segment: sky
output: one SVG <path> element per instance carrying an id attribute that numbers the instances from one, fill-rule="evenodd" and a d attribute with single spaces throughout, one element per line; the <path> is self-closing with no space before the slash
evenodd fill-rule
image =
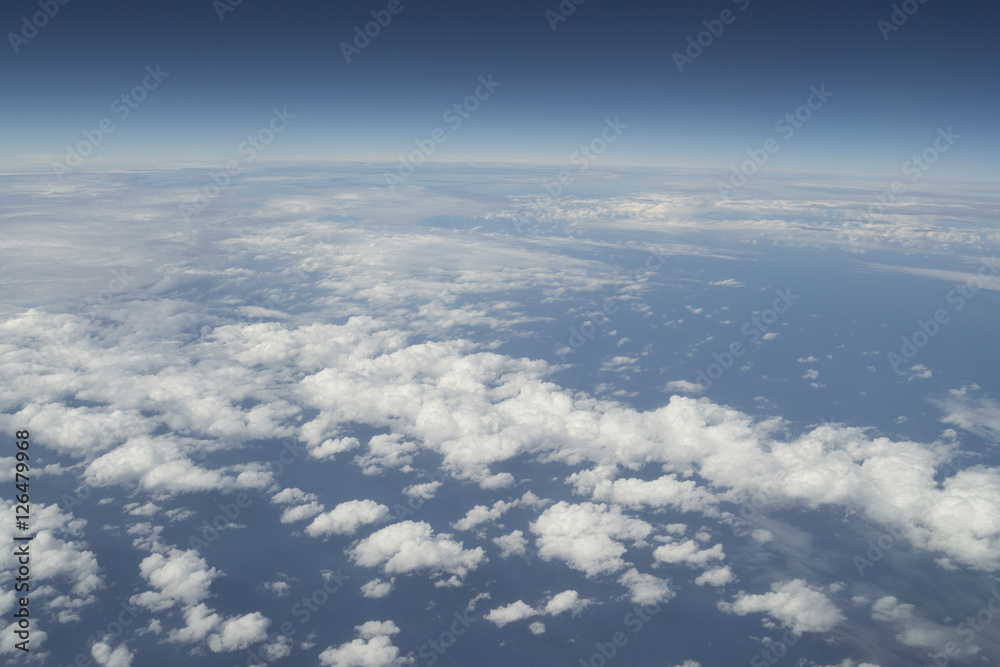
<path id="1" fill-rule="evenodd" d="M 547 0 L 477 3 L 400 1 L 387 15 L 387 2 L 145 2 L 66 2 L 35 31 L 23 22 L 40 11 L 38 3 L 18 0 L 0 8 L 0 24 L 6 37 L 0 68 L 4 89 L 0 109 L 7 120 L 1 166 L 47 169 L 108 119 L 113 125 L 87 159 L 87 167 L 155 162 L 221 164 L 237 157 L 240 143 L 266 126 L 276 108 L 294 116 L 285 130 L 260 153 L 275 159 L 397 161 L 441 128 L 446 137 L 426 152 L 431 160 L 568 163 L 575 151 L 597 139 L 609 118 L 625 126 L 620 137 L 599 156 L 603 164 L 730 170 L 771 139 L 778 141 L 763 170 L 889 177 L 899 175 L 907 161 L 930 147 L 942 127 L 961 137 L 927 178 L 987 182 L 997 177 L 998 130 L 993 120 L 1000 82 L 994 30 L 1000 6 L 977 0 L 930 1 L 908 5 L 913 15 L 896 14 L 890 2 L 612 2 L 588 0 L 578 5 Z M 832 93 L 793 130 L 775 125 L 809 101 L 813 85 Z M 496 83 L 464 118 L 444 115 L 477 91 L 480 76 Z M 142 84 L 149 66 L 164 73 L 127 113 L 120 98 Z M 345 51 L 374 13 L 386 23 L 363 48 Z"/>

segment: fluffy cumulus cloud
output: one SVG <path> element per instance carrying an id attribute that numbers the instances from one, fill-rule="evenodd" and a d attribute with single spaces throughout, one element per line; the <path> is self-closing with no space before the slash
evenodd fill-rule
<path id="1" fill-rule="evenodd" d="M 371 500 L 352 500 L 337 505 L 333 510 L 319 515 L 306 527 L 305 532 L 309 535 L 314 537 L 327 536 L 331 534 L 344 535 L 349 535 L 355 532 L 362 526 L 384 521 L 389 515 L 389 508 Z"/>
<path id="2" fill-rule="evenodd" d="M 669 579 L 663 579 L 650 574 L 640 573 L 636 568 L 631 568 L 621 575 L 618 581 L 628 589 L 631 602 L 635 604 L 652 605 L 669 601 L 677 594 L 671 587 Z"/>
<path id="3" fill-rule="evenodd" d="M 796 633 L 813 632 L 828 632 L 845 620 L 844 616 L 828 597 L 820 591 L 809 587 L 803 579 L 797 579 L 786 582 L 773 584 L 769 593 L 759 594 L 749 594 L 741 591 L 732 603 L 722 602 L 718 604 L 720 611 L 741 615 L 756 613 L 765 614 Z"/>
<path id="4" fill-rule="evenodd" d="M 91 655 L 96 663 L 102 667 L 131 667 L 134 655 L 124 644 L 113 648 L 107 643 L 102 641 L 94 644 L 91 648 Z"/>
<path id="5" fill-rule="evenodd" d="M 483 548 L 463 549 L 463 543 L 452 540 L 449 534 L 435 534 L 430 524 L 425 522 L 403 521 L 383 528 L 356 543 L 349 551 L 350 558 L 359 565 L 365 567 L 381 566 L 386 574 L 403 574 L 426 570 L 432 574 L 450 573 L 460 579 L 486 561 Z"/>
<path id="6" fill-rule="evenodd" d="M 134 604 L 156 611 L 167 609 L 178 603 L 188 607 L 196 605 L 208 596 L 211 582 L 221 574 L 216 568 L 208 566 L 207 561 L 194 549 L 183 551 L 173 547 L 167 554 L 154 553 L 144 559 L 140 565 L 140 572 L 144 579 L 155 589 L 132 596 L 130 601 Z"/>
<path id="7" fill-rule="evenodd" d="M 555 616 L 567 612 L 577 615 L 594 601 L 581 598 L 576 590 L 567 590 L 551 596 L 548 600 L 533 607 L 521 600 L 495 608 L 483 617 L 499 627 L 534 616 L 543 615 Z"/>
<path id="8" fill-rule="evenodd" d="M 396 665 L 412 664 L 415 660 L 411 657 L 401 657 L 399 648 L 393 645 L 391 637 L 401 631 L 393 621 L 369 621 L 354 627 L 358 637 L 350 642 L 326 649 L 320 653 L 319 658 L 321 667 L 392 667 Z"/>
<path id="9" fill-rule="evenodd" d="M 518 600 L 510 604 L 496 608 L 487 613 L 484 618 L 500 627 L 502 627 L 510 623 L 537 615 L 538 613 L 534 608 L 521 600 Z"/>
<path id="10" fill-rule="evenodd" d="M 387 597 L 392 591 L 394 587 L 394 578 L 390 578 L 388 581 L 377 579 L 372 580 L 362 585 L 361 590 L 363 596 L 372 599 L 377 599 Z"/>
<path id="11" fill-rule="evenodd" d="M 735 576 L 729 566 L 722 566 L 703 571 L 696 579 L 694 583 L 699 586 L 706 585 L 717 587 L 725 586 L 735 580 Z"/>
<path id="12" fill-rule="evenodd" d="M 636 545 L 644 544 L 644 539 L 652 532 L 652 527 L 644 521 L 624 514 L 620 507 L 592 503 L 572 504 L 562 501 L 544 511 L 529 527 L 536 536 L 538 555 L 544 560 L 560 559 L 564 561 L 571 567 L 592 576 L 614 573 L 626 567 L 627 563 L 622 557 L 628 549 L 618 540 L 626 540 Z"/>
<path id="13" fill-rule="evenodd" d="M 510 509 L 517 506 L 517 502 L 508 502 L 500 500 L 494 503 L 492 507 L 482 505 L 478 505 L 468 511 L 464 517 L 458 521 L 453 523 L 452 527 L 457 530 L 463 531 L 470 530 L 482 524 L 497 520 Z"/>
<path id="14" fill-rule="evenodd" d="M 524 536 L 523 531 L 516 530 L 511 533 L 493 538 L 493 542 L 500 548 L 500 554 L 501 558 L 508 558 L 512 556 L 524 556 L 527 552 L 528 541 Z"/>
<path id="15" fill-rule="evenodd" d="M 243 616 L 226 620 L 208 639 L 208 645 L 211 650 L 216 653 L 242 650 L 265 639 L 270 621 L 259 612 L 255 612 Z"/>
<path id="16" fill-rule="evenodd" d="M 721 543 L 707 549 L 701 549 L 699 544 L 695 540 L 689 539 L 682 542 L 669 541 L 653 551 L 653 556 L 658 561 L 673 564 L 682 563 L 694 567 L 703 567 L 712 561 L 725 559 Z"/>

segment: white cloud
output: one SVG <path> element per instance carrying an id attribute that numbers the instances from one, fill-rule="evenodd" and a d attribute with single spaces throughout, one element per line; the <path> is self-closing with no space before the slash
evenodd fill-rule
<path id="1" fill-rule="evenodd" d="M 543 609 L 543 613 L 550 615 L 557 615 L 569 610 L 574 616 L 591 603 L 591 601 L 580 598 L 576 590 L 567 590 L 555 595 L 548 601 Z"/>
<path id="2" fill-rule="evenodd" d="M 102 641 L 94 644 L 91 648 L 91 655 L 100 667 L 131 667 L 134 654 L 123 644 L 113 649 L 106 642 Z"/>
<path id="3" fill-rule="evenodd" d="M 315 516 L 323 512 L 324 508 L 322 504 L 315 502 L 310 503 L 287 508 L 283 511 L 279 521 L 284 524 L 298 522 Z"/>
<path id="4" fill-rule="evenodd" d="M 989 396 L 975 394 L 978 384 L 971 387 L 964 386 L 959 389 L 951 389 L 945 397 L 935 397 L 930 400 L 945 414 L 940 418 L 941 422 L 952 425 L 975 434 L 994 443 L 1000 442 L 1000 403 Z"/>
<path id="5" fill-rule="evenodd" d="M 627 550 L 618 540 L 629 540 L 636 544 L 642 543 L 652 530 L 651 526 L 642 520 L 624 515 L 620 507 L 593 503 L 571 504 L 561 501 L 544 511 L 529 527 L 537 536 L 538 555 L 544 560 L 560 559 L 566 561 L 569 566 L 592 576 L 617 572 L 628 565 L 621 557 Z"/>
<path id="6" fill-rule="evenodd" d="M 653 551 L 653 555 L 658 561 L 673 564 L 682 563 L 694 567 L 703 567 L 713 560 L 723 560 L 725 556 L 721 544 L 717 544 L 710 548 L 702 550 L 694 540 L 689 539 L 683 542 L 667 542 Z"/>
<path id="7" fill-rule="evenodd" d="M 484 523 L 497 520 L 510 509 L 517 506 L 517 502 L 508 502 L 500 500 L 494 503 L 492 507 L 488 507 L 484 505 L 478 505 L 468 511 L 464 517 L 458 521 L 451 524 L 452 528 L 462 531 L 470 530 Z"/>
<path id="8" fill-rule="evenodd" d="M 675 380 L 667 383 L 666 387 L 667 391 L 689 394 L 694 394 L 701 393 L 703 390 L 699 384 L 685 380 Z"/>
<path id="9" fill-rule="evenodd" d="M 434 497 L 441 486 L 442 482 L 436 481 L 425 483 L 411 485 L 403 489 L 403 493 L 408 496 L 414 498 L 419 498 L 424 500 L 428 500 Z"/>
<path id="10" fill-rule="evenodd" d="M 354 449 L 360 446 L 360 442 L 356 438 L 350 437 L 345 438 L 331 439 L 325 440 L 317 446 L 310 448 L 309 455 L 314 458 L 321 459 L 333 459 L 337 454 Z"/>
<path id="11" fill-rule="evenodd" d="M 539 614 L 536 610 L 521 600 L 517 601 L 508 605 L 496 608 L 487 613 L 484 618 L 489 621 L 500 627 Z"/>
<path id="12" fill-rule="evenodd" d="M 605 479 L 593 480 L 575 473 L 569 477 L 569 481 L 575 482 L 577 491 L 583 494 L 589 490 L 594 501 L 604 501 L 632 508 L 655 507 L 671 507 L 684 511 L 699 511 L 707 515 L 714 516 L 719 513 L 715 508 L 717 500 L 707 488 L 698 486 L 694 481 L 688 480 L 680 481 L 672 474 L 648 481 L 635 478 L 622 478 L 612 481 Z"/>
<path id="13" fill-rule="evenodd" d="M 635 568 L 631 568 L 619 578 L 618 582 L 629 589 L 630 601 L 635 604 L 650 605 L 666 602 L 675 597 L 676 593 L 670 588 L 670 579 L 662 579 L 653 575 L 638 572 Z"/>
<path id="14" fill-rule="evenodd" d="M 532 634 L 537 636 L 545 633 L 546 629 L 544 623 L 536 621 L 529 624 L 529 629 Z"/>
<path id="15" fill-rule="evenodd" d="M 512 556 L 522 556 L 526 554 L 527 541 L 521 530 L 516 530 L 509 534 L 493 538 L 493 542 L 499 546 L 501 550 L 500 554 L 501 558 L 508 558 Z"/>
<path id="16" fill-rule="evenodd" d="M 812 369 L 808 369 L 802 377 L 804 379 L 814 380 L 818 378 L 820 374 L 818 370 Z"/>
<path id="17" fill-rule="evenodd" d="M 185 626 L 171 631 L 167 637 L 167 642 L 192 643 L 203 641 L 222 621 L 222 617 L 209 608 L 203 602 L 187 607 L 184 611 Z"/>
<path id="18" fill-rule="evenodd" d="M 140 573 L 147 582 L 157 590 L 134 595 L 130 599 L 131 603 L 156 611 L 167 609 L 180 602 L 185 606 L 193 606 L 205 599 L 208 595 L 211 582 L 222 573 L 208 566 L 206 560 L 200 556 L 196 550 L 182 551 L 173 547 L 167 554 L 155 553 L 145 558 L 140 565 Z"/>
<path id="19" fill-rule="evenodd" d="M 378 578 L 365 583 L 361 588 L 362 595 L 367 598 L 376 599 L 387 597 L 393 591 L 395 579 L 391 578 L 387 581 Z"/>
<path id="20" fill-rule="evenodd" d="M 305 492 L 298 488 L 290 487 L 282 490 L 271 497 L 271 502 L 278 504 L 299 504 L 310 503 L 318 501 L 318 497 L 314 494 Z"/>
<path id="21" fill-rule="evenodd" d="M 899 602 L 895 596 L 884 596 L 872 604 L 872 619 L 892 625 L 897 630 L 896 638 L 901 644 L 912 647 L 916 647 L 937 653 L 947 644 L 954 641 L 956 635 L 954 627 L 944 626 L 915 615 L 915 605 Z M 978 654 L 980 649 L 977 645 L 966 642 L 956 642 L 958 646 L 955 657 L 969 657 Z"/>
<path id="22" fill-rule="evenodd" d="M 709 286 L 719 286 L 740 287 L 744 286 L 742 282 L 732 278 L 717 281 L 713 281 L 709 282 Z"/>
<path id="23" fill-rule="evenodd" d="M 729 566 L 721 566 L 703 572 L 693 581 L 697 585 L 708 585 L 716 587 L 720 587 L 732 582 L 735 578 L 734 574 Z"/>
<path id="24" fill-rule="evenodd" d="M 209 648 L 215 653 L 242 650 L 253 644 L 263 641 L 267 636 L 267 629 L 271 622 L 259 612 L 255 612 L 240 617 L 228 619 L 219 626 L 218 630 L 208 638 Z"/>
<path id="25" fill-rule="evenodd" d="M 332 510 L 318 516 L 306 527 L 305 532 L 312 537 L 327 536 L 331 534 L 346 535 L 352 534 L 362 526 L 385 521 L 390 513 L 388 507 L 370 500 L 351 500 L 338 505 Z"/>
<path id="26" fill-rule="evenodd" d="M 718 602 L 719 609 L 727 613 L 734 613 L 742 616 L 751 613 L 764 613 L 796 633 L 815 632 L 828 632 L 844 620 L 844 616 L 830 600 L 821 592 L 808 586 L 804 580 L 796 579 L 787 582 L 771 584 L 771 592 L 757 595 L 740 592 L 732 603 Z"/>
<path id="27" fill-rule="evenodd" d="M 487 613 L 484 618 L 500 627 L 518 621 L 535 616 L 542 615 L 556 616 L 568 611 L 575 615 L 594 602 L 592 600 L 582 599 L 576 590 L 567 590 L 552 596 L 544 605 L 540 604 L 537 608 L 529 605 L 521 600 L 496 608 Z"/>
<path id="28" fill-rule="evenodd" d="M 391 667 L 396 665 L 413 664 L 414 658 L 400 657 L 398 648 L 392 644 L 391 635 L 401 632 L 393 621 L 369 621 L 361 625 L 354 627 L 359 637 L 337 647 L 329 647 L 319 654 L 321 667 Z"/>
<path id="29" fill-rule="evenodd" d="M 425 522 L 404 521 L 383 528 L 358 542 L 349 552 L 350 558 L 360 566 L 373 567 L 381 565 L 386 574 L 397 574 L 428 570 L 431 574 L 450 573 L 461 579 L 468 572 L 477 568 L 485 559 L 483 549 L 479 547 L 468 550 L 463 548 L 463 543 L 453 541 L 448 534 L 435 535 L 430 525 Z"/>

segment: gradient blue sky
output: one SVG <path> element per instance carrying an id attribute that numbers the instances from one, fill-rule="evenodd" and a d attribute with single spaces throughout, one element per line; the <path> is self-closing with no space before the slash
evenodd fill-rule
<path id="1" fill-rule="evenodd" d="M 618 117 L 630 126 L 601 159 L 603 163 L 727 169 L 770 137 L 778 138 L 782 148 L 766 165 L 769 170 L 900 177 L 904 161 L 932 144 L 938 128 L 950 126 L 962 136 L 927 178 L 989 181 L 998 178 L 996 108 L 998 99 L 998 3 L 978 0 L 929 0 L 886 42 L 876 23 L 892 14 L 892 2 L 748 1 L 680 2 L 587 0 L 553 32 L 544 11 L 558 9 L 559 0 L 402 2 L 403 10 L 349 65 L 338 47 L 387 2 L 244 1 L 220 21 L 211 0 L 162 0 L 139 2 L 71 0 L 15 54 L 7 34 L 20 31 L 22 17 L 39 11 L 37 1 L 4 2 L 0 14 L 5 44 L 0 50 L 1 110 L 6 121 L 1 166 L 45 168 L 107 116 L 117 127 L 97 149 L 87 165 L 153 161 L 221 163 L 236 157 L 238 143 L 267 123 L 275 106 L 298 116 L 265 153 L 266 157 L 336 160 L 393 160 L 444 123 L 442 112 L 474 91 L 478 76 L 491 74 L 503 85 L 442 145 L 435 159 L 567 162 L 576 147 L 599 135 L 606 117 Z M 781 139 L 774 122 L 804 102 L 812 85 L 825 84 L 835 95 L 792 139 Z M 111 102 L 143 80 L 145 66 L 158 64 L 171 75 L 124 121 L 110 111 Z M 680 74 L 670 56 L 727 8 L 736 19 Z"/>

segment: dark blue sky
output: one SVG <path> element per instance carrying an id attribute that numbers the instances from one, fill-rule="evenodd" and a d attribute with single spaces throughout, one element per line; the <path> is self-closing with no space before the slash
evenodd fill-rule
<path id="1" fill-rule="evenodd" d="M 401 0 L 402 11 L 348 64 L 339 46 L 389 2 L 245 1 L 219 19 L 212 0 L 105 1 L 71 0 L 14 53 L 9 34 L 22 32 L 22 18 L 40 11 L 37 2 L 16 0 L 0 7 L 5 43 L 0 61 L 1 107 L 5 121 L 3 163 L 46 167 L 107 117 L 115 126 L 87 160 L 92 166 L 123 161 L 203 161 L 210 165 L 236 158 L 239 144 L 268 123 L 276 106 L 297 116 L 261 156 L 393 160 L 441 127 L 448 140 L 435 151 L 435 159 L 515 159 L 568 163 L 573 150 L 599 136 L 608 116 L 629 125 L 599 160 L 608 163 L 727 169 L 773 136 L 781 148 L 769 158 L 766 169 L 901 177 L 904 162 L 933 144 L 939 126 L 961 135 L 926 178 L 989 180 L 997 178 L 998 41 L 995 36 L 1000 4 L 978 0 L 927 0 L 886 40 L 876 23 L 893 15 L 892 2 L 767 2 L 763 0 L 664 3 L 587 0 L 553 30 L 544 12 L 559 9 L 559 0 L 440 2 Z M 671 57 L 725 10 L 732 11 L 730 24 L 680 73 Z M 787 139 L 774 124 L 808 100 L 810 86 L 823 84 L 835 94 Z M 491 75 L 502 85 L 454 130 L 441 115 L 476 90 L 478 77 Z M 143 81 L 146 67 L 158 65 L 170 75 L 122 120 L 111 103 Z"/>

